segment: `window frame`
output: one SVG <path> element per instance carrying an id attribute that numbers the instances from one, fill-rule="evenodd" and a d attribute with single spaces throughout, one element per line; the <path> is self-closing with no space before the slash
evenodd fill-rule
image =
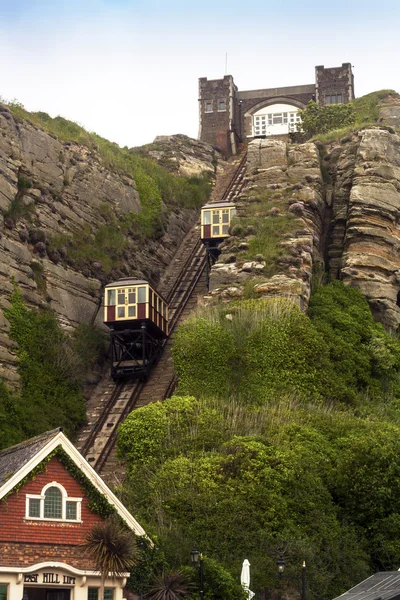
<path id="1" fill-rule="evenodd" d="M 42 489 L 40 494 L 26 494 L 25 520 L 34 521 L 58 522 L 77 523 L 82 523 L 81 516 L 81 512 L 82 498 L 68 496 L 66 489 L 60 484 L 54 481 L 45 485 Z M 62 518 L 44 517 L 44 510 L 45 494 L 48 488 L 53 487 L 58 488 L 61 493 L 62 499 Z M 30 500 L 40 500 L 40 507 L 39 509 L 40 517 L 29 516 Z M 76 519 L 66 519 L 66 510 L 67 502 L 76 502 Z"/>
<path id="2" fill-rule="evenodd" d="M 213 111 L 213 104 L 212 100 L 207 101 L 206 99 L 204 107 L 204 112 L 207 113 L 212 113 Z M 209 106 L 209 110 L 208 108 Z"/>
<path id="3" fill-rule="evenodd" d="M 226 112 L 227 108 L 227 104 L 225 99 L 219 99 L 218 102 L 218 106 L 217 111 L 220 112 Z M 221 108 L 221 105 L 223 105 L 223 108 Z"/>
<path id="4" fill-rule="evenodd" d="M 115 594 L 114 589 L 115 591 L 115 587 L 105 587 L 104 590 L 104 600 L 107 600 L 105 591 L 106 592 L 110 592 L 111 590 L 111 600 L 114 600 Z M 94 586 L 89 586 L 87 589 L 87 600 L 89 600 L 89 590 L 98 592 L 97 593 L 97 600 L 98 600 L 100 587 Z"/>

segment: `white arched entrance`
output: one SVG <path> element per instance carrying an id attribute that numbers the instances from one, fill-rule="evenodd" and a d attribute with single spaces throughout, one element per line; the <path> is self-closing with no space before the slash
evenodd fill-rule
<path id="1" fill-rule="evenodd" d="M 296 131 L 296 123 L 301 121 L 300 117 L 298 113 L 299 108 L 293 105 L 278 103 L 280 104 L 274 104 L 264 107 L 253 113 L 252 124 L 252 136 L 267 135 L 266 136 L 287 134 L 288 132 Z"/>
<path id="2" fill-rule="evenodd" d="M 278 135 L 287 134 L 292 131 L 296 131 L 296 124 L 301 121 L 298 111 L 306 107 L 303 103 L 294 99 L 282 97 L 277 97 L 272 100 L 258 103 L 245 113 L 246 133 L 248 137 Z"/>

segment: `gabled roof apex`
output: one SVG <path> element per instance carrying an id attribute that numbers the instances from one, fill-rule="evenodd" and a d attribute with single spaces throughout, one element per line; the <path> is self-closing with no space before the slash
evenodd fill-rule
<path id="1" fill-rule="evenodd" d="M 100 476 L 94 470 L 63 433 L 61 428 L 57 428 L 4 450 L 0 452 L 0 499 L 12 492 L 15 486 L 23 479 L 53 451 L 60 446 L 80 470 L 115 509 L 119 515 L 136 535 L 147 537 L 145 531 L 108 487 Z"/>

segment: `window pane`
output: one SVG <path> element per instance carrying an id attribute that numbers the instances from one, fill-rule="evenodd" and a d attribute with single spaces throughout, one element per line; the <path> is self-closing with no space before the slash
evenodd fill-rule
<path id="1" fill-rule="evenodd" d="M 125 290 L 118 290 L 118 304 L 125 304 Z"/>
<path id="2" fill-rule="evenodd" d="M 118 318 L 124 318 L 125 316 L 125 308 L 124 306 L 122 307 L 118 307 L 117 310 L 117 314 Z"/>
<path id="3" fill-rule="evenodd" d="M 76 520 L 77 518 L 77 502 L 71 501 L 67 501 L 66 504 L 66 519 L 71 520 Z"/>
<path id="4" fill-rule="evenodd" d="M 40 500 L 38 499 L 29 499 L 29 512 L 28 516 L 31 517 L 40 517 Z"/>
<path id="5" fill-rule="evenodd" d="M 104 593 L 104 600 L 113 600 L 113 592 L 114 592 L 113 588 L 105 588 Z"/>
<path id="6" fill-rule="evenodd" d="M 116 290 L 108 290 L 107 305 L 110 306 L 115 306 L 116 304 Z"/>
<path id="7" fill-rule="evenodd" d="M 136 316 L 136 306 L 128 306 L 128 317 L 133 318 L 137 317 Z"/>
<path id="8" fill-rule="evenodd" d="M 213 226 L 213 235 L 219 235 L 219 226 Z"/>
<path id="9" fill-rule="evenodd" d="M 215 224 L 219 223 L 219 211 L 213 211 L 213 224 Z"/>
<path id="10" fill-rule="evenodd" d="M 138 288 L 138 302 L 141 303 L 145 303 L 146 301 L 146 287 L 142 286 Z"/>
<path id="11" fill-rule="evenodd" d="M 136 302 L 136 292 L 134 291 L 129 291 L 128 298 L 128 303 L 131 304 L 135 304 Z"/>
<path id="12" fill-rule="evenodd" d="M 208 101 L 207 101 L 205 105 L 205 112 L 212 112 L 212 102 Z"/>
<path id="13" fill-rule="evenodd" d="M 88 600 L 98 600 L 98 588 L 90 588 L 89 586 L 88 591 Z"/>
<path id="14" fill-rule="evenodd" d="M 203 225 L 204 223 L 206 225 L 211 224 L 211 211 L 208 210 L 203 212 Z"/>
<path id="15" fill-rule="evenodd" d="M 342 96 L 343 95 L 339 94 L 337 96 L 337 103 L 340 104 L 342 103 Z"/>
<path id="16" fill-rule="evenodd" d="M 225 102 L 226 101 L 222 100 L 220 101 L 219 102 L 219 110 L 221 111 L 225 110 Z"/>
<path id="17" fill-rule="evenodd" d="M 229 226 L 230 225 L 223 225 L 222 228 L 222 233 L 225 234 L 223 235 L 228 234 Z"/>
<path id="18" fill-rule="evenodd" d="M 60 490 L 53 486 L 46 490 L 45 494 L 44 507 L 44 518 L 62 518 L 62 495 Z"/>
<path id="19" fill-rule="evenodd" d="M 273 124 L 281 124 L 282 122 L 282 114 L 274 114 L 273 117 Z"/>
<path id="20" fill-rule="evenodd" d="M 7 585 L 1 584 L 0 585 L 0 600 L 6 600 L 7 598 Z"/>
<path id="21" fill-rule="evenodd" d="M 237 211 L 236 210 L 235 208 L 232 208 L 230 212 L 231 218 L 235 215 Z"/>
<path id="22" fill-rule="evenodd" d="M 225 223 L 229 223 L 229 216 L 228 211 L 224 211 L 222 215 L 222 222 Z"/>
<path id="23" fill-rule="evenodd" d="M 330 104 L 331 102 L 331 97 L 330 95 L 326 95 L 325 98 L 325 102 L 326 104 Z"/>

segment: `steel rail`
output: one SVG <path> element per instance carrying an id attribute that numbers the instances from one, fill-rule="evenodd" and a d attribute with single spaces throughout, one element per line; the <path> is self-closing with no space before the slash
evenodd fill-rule
<path id="1" fill-rule="evenodd" d="M 182 266 L 176 279 L 167 297 L 168 304 L 177 305 L 171 310 L 172 316 L 169 322 L 169 338 L 165 340 L 164 347 L 175 328 L 206 266 L 206 253 L 199 237 L 189 255 Z M 98 472 L 102 470 L 108 459 L 116 441 L 118 428 L 121 422 L 125 419 L 135 406 L 147 382 L 137 380 L 134 384 L 129 398 L 120 414 L 116 416 L 116 422 L 113 429 L 92 465 Z M 117 382 L 99 418 L 82 447 L 81 453 L 85 455 L 93 447 L 95 439 L 109 417 L 126 385 L 124 382 Z M 239 176 L 242 171 L 246 161 L 246 153 L 236 169 L 222 197 L 218 202 L 222 201 L 228 197 L 237 182 Z M 178 380 L 175 373 L 170 381 L 162 399 L 169 397 L 177 386 Z M 94 322 L 101 305 L 101 298 L 94 316 L 92 322 Z"/>

